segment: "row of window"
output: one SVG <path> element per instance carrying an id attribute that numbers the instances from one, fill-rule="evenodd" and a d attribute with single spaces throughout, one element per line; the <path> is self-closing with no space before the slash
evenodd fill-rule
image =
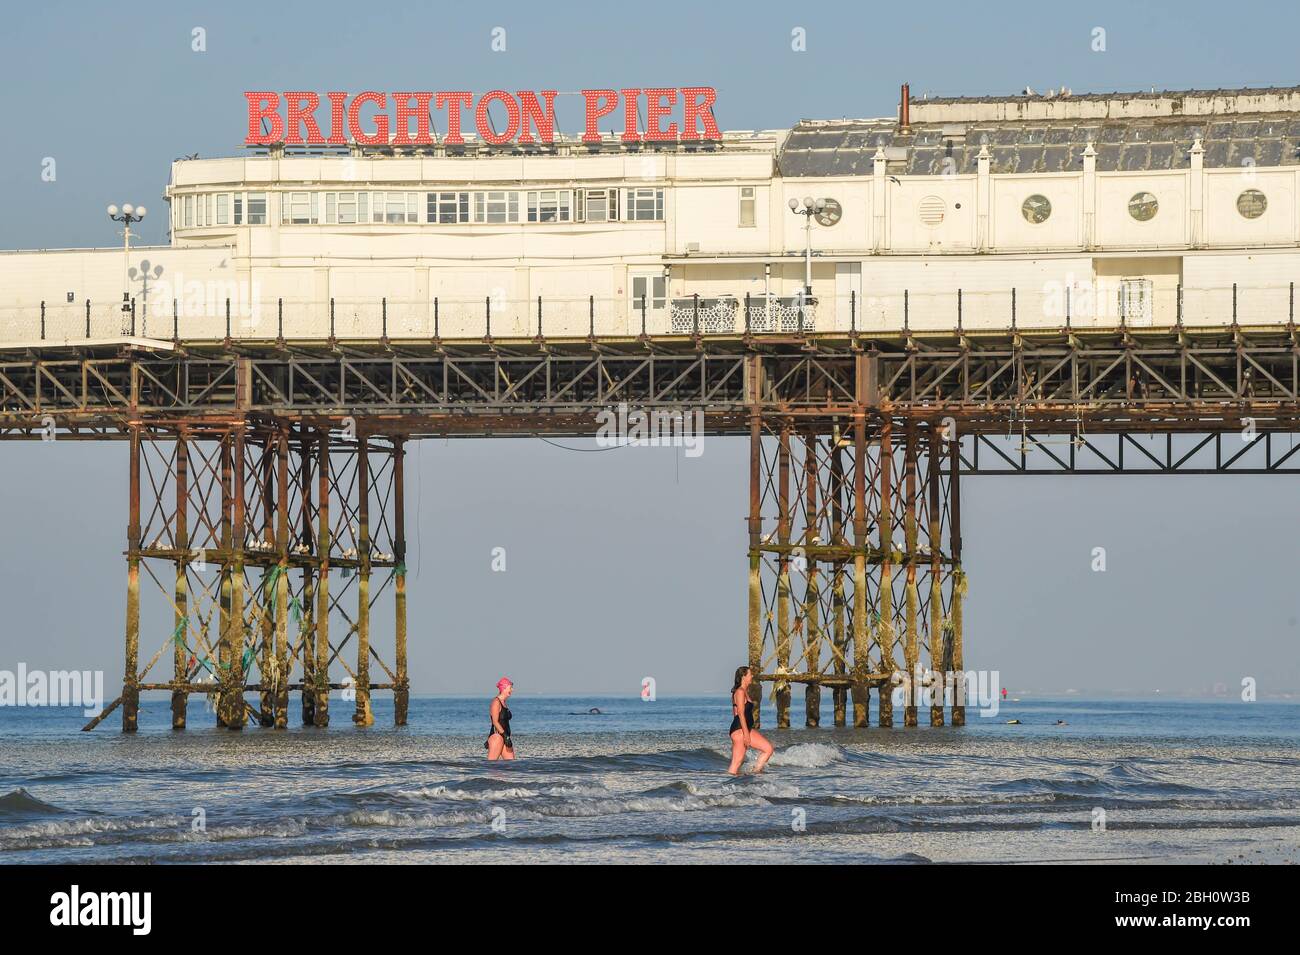
<path id="1" fill-rule="evenodd" d="M 281 194 L 281 224 L 437 224 L 590 223 L 664 220 L 662 188 L 602 188 L 596 189 L 516 191 L 510 190 L 427 192 L 289 192 Z M 268 220 L 268 194 L 264 192 L 189 194 L 178 199 L 173 211 L 176 228 L 267 224 Z M 1152 220 L 1159 210 L 1158 199 L 1146 190 L 1133 195 L 1126 206 L 1131 217 L 1140 223 Z M 1238 213 L 1247 219 L 1259 219 L 1267 209 L 1267 198 L 1259 189 L 1244 190 L 1235 201 Z M 1051 216 L 1052 206 L 1049 198 L 1037 193 L 1026 198 L 1020 209 L 1029 224 L 1042 224 Z M 754 187 L 739 187 L 739 227 L 751 228 L 756 226 L 756 200 Z M 933 195 L 921 201 L 918 214 L 925 225 L 937 226 L 945 219 L 946 203 Z"/>
<path id="2" fill-rule="evenodd" d="M 176 227 L 202 227 L 218 225 L 257 225 L 266 224 L 268 220 L 268 194 L 263 192 L 190 195 L 179 198 L 173 205 L 173 220 Z"/>
<path id="3" fill-rule="evenodd" d="M 280 222 L 286 225 L 313 224 L 471 224 L 662 221 L 664 217 L 664 191 L 660 188 L 603 188 L 593 189 L 516 191 L 511 190 L 420 192 L 407 191 L 287 192 L 280 194 Z M 268 220 L 268 193 L 210 193 L 180 196 L 172 208 L 176 228 L 266 224 Z M 754 225 L 753 188 L 742 189 L 741 225 Z"/>
<path id="4" fill-rule="evenodd" d="M 1157 214 L 1159 206 L 1157 198 L 1149 191 L 1142 191 L 1133 195 L 1128 202 L 1127 207 L 1130 216 L 1137 221 L 1142 222 L 1150 221 Z M 1258 189 L 1247 189 L 1240 194 L 1236 201 L 1236 208 L 1242 217 L 1248 219 L 1256 219 L 1262 216 L 1267 208 L 1267 197 Z M 1030 224 L 1040 224 L 1050 217 L 1052 209 L 1050 201 L 1044 196 L 1036 194 L 1025 199 L 1021 208 L 1022 215 Z"/>

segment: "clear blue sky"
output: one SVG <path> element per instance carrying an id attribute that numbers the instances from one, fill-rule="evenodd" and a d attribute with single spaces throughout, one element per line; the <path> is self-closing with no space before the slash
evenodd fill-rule
<path id="1" fill-rule="evenodd" d="M 0 249 L 108 245 L 118 238 L 102 209 L 110 202 L 142 202 L 158 212 L 143 225 L 146 241 L 164 242 L 163 188 L 174 157 L 236 154 L 245 128 L 245 89 L 577 89 L 596 86 L 715 85 L 722 128 L 770 128 L 807 118 L 892 115 L 902 81 L 919 94 L 989 94 L 1067 86 L 1077 92 L 1280 85 L 1296 83 L 1294 43 L 1300 18 L 1291 4 L 939 3 L 887 7 L 861 4 L 542 4 L 136 3 L 131 6 L 50 2 L 8 6 L 0 39 L 0 182 L 7 214 L 0 218 Z M 600 454 L 572 454 L 532 441 L 429 443 L 419 452 L 419 532 L 412 512 L 412 670 L 416 691 L 486 693 L 503 670 L 528 691 L 635 692 L 643 675 L 655 675 L 661 694 L 726 691 L 731 669 L 745 657 L 745 447 L 718 439 L 697 459 L 675 460 L 672 449 L 626 449 Z M 1256 676 L 1263 694 L 1293 690 L 1299 677 L 1296 478 L 975 479 L 963 489 L 968 571 L 967 664 L 1001 671 L 1013 691 L 1027 687 L 1183 691 Z M 102 667 L 118 682 L 125 583 L 125 447 L 59 443 L 0 447 L 0 607 L 0 667 Z M 490 573 L 490 550 L 507 547 L 508 573 Z M 1088 571 L 1094 546 L 1108 549 L 1108 573 Z M 505 27 L 507 52 L 491 52 L 491 29 Z M 43 158 L 56 158 L 57 181 L 40 181 Z M 805 29 L 808 52 L 791 51 L 791 30 Z M 190 50 L 194 27 L 206 29 L 206 53 Z M 1091 51 L 1095 27 L 1106 30 L 1106 52 Z"/>

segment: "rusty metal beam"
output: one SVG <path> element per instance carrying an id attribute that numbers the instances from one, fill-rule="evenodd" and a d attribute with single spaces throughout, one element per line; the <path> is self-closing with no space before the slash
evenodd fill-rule
<path id="1" fill-rule="evenodd" d="M 396 726 L 407 726 L 409 701 L 409 685 L 407 640 L 406 553 L 404 489 L 404 470 L 405 442 L 400 438 L 395 440 L 393 451 L 394 522 L 395 592 L 395 648 L 396 688 L 394 692 L 394 722 Z"/>

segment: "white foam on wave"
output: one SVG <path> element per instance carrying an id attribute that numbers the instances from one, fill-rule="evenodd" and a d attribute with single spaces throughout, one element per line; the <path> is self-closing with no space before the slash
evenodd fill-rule
<path id="1" fill-rule="evenodd" d="M 632 793 L 616 796 L 603 784 L 578 783 L 557 785 L 537 790 L 521 788 L 479 792 L 470 792 L 443 785 L 401 792 L 406 795 L 483 804 L 480 809 L 438 814 L 360 810 L 357 819 L 363 824 L 396 825 L 438 825 L 491 821 L 493 811 L 499 806 L 517 817 L 522 813 L 524 818 L 602 816 L 633 812 L 686 812 L 720 808 L 770 805 L 766 796 L 787 797 L 799 795 L 797 788 L 765 780 L 744 785 L 734 783 L 711 786 L 684 781 L 682 794 Z M 519 800 L 526 800 L 521 809 Z"/>
<path id="2" fill-rule="evenodd" d="M 680 813 L 722 808 L 758 807 L 770 805 L 769 801 L 761 796 L 737 792 L 695 795 L 688 792 L 682 796 L 639 795 L 620 798 L 584 798 L 537 808 L 542 816 L 563 817 L 584 817 L 632 813 Z"/>
<path id="3" fill-rule="evenodd" d="M 544 791 L 548 795 L 556 796 L 583 795 L 594 795 L 598 796 L 609 794 L 612 790 L 606 783 L 602 782 L 594 783 L 578 783 L 559 785 L 549 787 Z"/>
<path id="4" fill-rule="evenodd" d="M 824 743 L 799 743 L 786 747 L 776 747 L 769 764 L 773 766 L 786 766 L 798 768 L 821 768 L 846 760 L 845 752 L 840 746 Z M 729 762 L 732 749 L 728 746 L 714 747 L 715 752 Z M 747 755 L 742 770 L 751 769 L 758 757 L 755 752 L 751 751 Z"/>
<path id="5" fill-rule="evenodd" d="M 290 838 L 307 834 L 308 828 L 305 819 L 295 818 L 286 818 L 262 824 L 210 828 L 206 831 L 194 832 L 187 829 L 183 835 L 182 841 L 202 842 L 265 838 Z"/>
<path id="6" fill-rule="evenodd" d="M 329 818 L 331 822 L 342 825 L 363 827 L 408 828 L 451 827 L 471 824 L 488 825 L 496 818 L 492 809 L 484 809 L 456 811 L 443 813 L 413 813 L 390 810 L 356 810 Z M 541 818 L 535 813 L 515 807 L 509 810 L 510 819 L 536 819 Z"/>
<path id="7" fill-rule="evenodd" d="M 743 781 L 727 782 L 716 784 L 700 784 L 686 780 L 682 784 L 688 793 L 695 796 L 708 796 L 742 794 L 772 798 L 791 799 L 800 797 L 799 787 L 787 782 L 766 775 L 753 777 L 745 777 Z"/>
<path id="8" fill-rule="evenodd" d="M 23 849 L 94 844 L 91 836 L 146 830 L 166 830 L 189 824 L 189 820 L 178 816 L 170 815 L 153 818 L 132 818 L 118 819 L 99 817 L 84 817 L 76 819 L 34 823 L 0 829 L 0 850 Z"/>
<path id="9" fill-rule="evenodd" d="M 527 799 L 545 796 L 606 795 L 611 791 L 602 783 L 561 784 L 537 789 L 522 787 L 477 791 L 458 788 L 445 784 L 398 790 L 397 794 L 405 797 L 425 799 L 443 799 L 468 802 L 497 802 L 507 800 Z"/>
<path id="10" fill-rule="evenodd" d="M 512 799 L 532 798 L 541 795 L 540 791 L 519 787 L 498 790 L 472 791 L 457 789 L 447 785 L 424 786 L 415 790 L 398 790 L 398 795 L 420 798 L 435 798 L 474 802 L 488 802 Z"/>
<path id="11" fill-rule="evenodd" d="M 784 748 L 777 748 L 769 764 L 775 766 L 789 766 L 803 768 L 822 768 L 845 760 L 845 753 L 839 746 L 823 743 L 800 743 Z"/>

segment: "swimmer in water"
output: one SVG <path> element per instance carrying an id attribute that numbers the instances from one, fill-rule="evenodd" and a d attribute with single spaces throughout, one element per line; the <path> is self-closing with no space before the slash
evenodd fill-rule
<path id="1" fill-rule="evenodd" d="M 732 743 L 732 758 L 728 772 L 732 775 L 738 775 L 748 749 L 758 750 L 760 754 L 754 772 L 761 773 L 774 751 L 772 746 L 757 730 L 753 729 L 754 706 L 748 695 L 753 676 L 751 667 L 743 666 L 736 670 L 732 693 L 733 719 L 729 730 Z"/>
<path id="2" fill-rule="evenodd" d="M 513 684 L 508 678 L 504 677 L 496 684 L 498 692 L 490 704 L 490 734 L 485 743 L 489 761 L 516 759 L 511 737 L 510 722 L 512 715 L 507 705 L 507 701 L 513 691 Z"/>

